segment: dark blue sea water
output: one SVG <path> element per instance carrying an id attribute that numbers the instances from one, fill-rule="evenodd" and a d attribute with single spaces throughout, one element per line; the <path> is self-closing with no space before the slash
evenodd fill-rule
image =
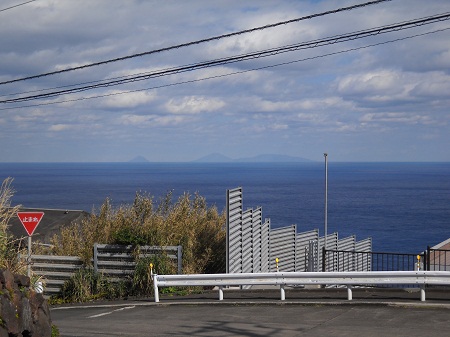
<path id="1" fill-rule="evenodd" d="M 62 209 L 79 209 L 89 211 L 100 206 L 106 197 L 112 198 L 113 205 L 131 203 L 137 191 L 150 193 L 157 201 L 172 189 L 176 199 L 182 192 L 198 193 L 206 198 L 209 205 L 214 205 L 221 211 L 225 208 L 226 190 L 242 186 L 244 193 L 244 209 L 262 206 L 263 218 L 270 218 L 274 228 L 296 223 L 299 232 L 318 228 L 323 236 L 324 228 L 324 185 L 325 170 L 323 163 L 228 163 L 224 164 L 198 163 L 0 163 L 0 180 L 13 176 L 13 186 L 16 191 L 12 202 L 27 207 Z M 338 232 L 340 238 L 355 234 L 358 241 L 372 236 L 374 251 L 417 253 L 450 237 L 450 163 L 328 163 L 328 233 Z"/>

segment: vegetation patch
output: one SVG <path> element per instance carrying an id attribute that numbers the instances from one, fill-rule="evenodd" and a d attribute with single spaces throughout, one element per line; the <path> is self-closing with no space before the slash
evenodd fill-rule
<path id="1" fill-rule="evenodd" d="M 46 248 L 45 254 L 78 256 L 82 259 L 84 267 L 65 283 L 59 296 L 53 298 L 50 302 L 78 302 L 101 298 L 117 298 L 129 296 L 150 296 L 154 290 L 151 278 L 152 271 L 159 274 L 174 274 L 178 272 L 176 263 L 164 253 L 153 256 L 142 257 L 139 253 L 139 247 L 144 245 L 155 246 L 182 246 L 182 272 L 186 274 L 225 272 L 226 235 L 225 230 L 225 212 L 219 213 L 216 207 L 208 207 L 205 198 L 197 194 L 184 193 L 175 201 L 171 191 L 157 202 L 149 194 L 137 193 L 132 204 L 113 207 L 110 200 L 106 199 L 98 210 L 93 210 L 90 216 L 61 229 L 62 230 L 51 238 L 52 248 Z M 92 266 L 94 243 L 131 245 L 135 247 L 135 261 L 136 265 L 134 274 L 127 279 L 114 282 L 101 274 L 95 273 Z M 26 274 L 26 263 L 17 259 L 18 253 L 26 254 L 20 244 L 7 235 L 6 229 L 10 219 L 17 213 L 19 206 L 10 207 L 10 200 L 13 194 L 11 186 L 12 178 L 7 178 L 1 186 L 0 195 L 0 268 L 10 269 L 14 273 Z M 166 288 L 164 292 L 182 293 L 199 290 L 187 288 L 177 289 Z"/>

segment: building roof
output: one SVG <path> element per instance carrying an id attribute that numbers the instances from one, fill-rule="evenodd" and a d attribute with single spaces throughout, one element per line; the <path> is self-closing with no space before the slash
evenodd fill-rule
<path id="1" fill-rule="evenodd" d="M 435 249 L 450 250 L 450 238 L 446 240 L 430 248 Z"/>
<path id="2" fill-rule="evenodd" d="M 33 234 L 33 238 L 42 242 L 47 243 L 51 240 L 50 239 L 55 233 L 59 232 L 60 228 L 67 226 L 75 222 L 79 222 L 84 218 L 90 215 L 87 211 L 78 210 L 45 209 L 37 208 L 20 208 L 20 211 L 29 212 L 44 212 L 44 216 L 35 230 Z M 18 217 L 13 217 L 10 221 L 8 231 L 16 237 L 23 237 L 28 235 Z"/>

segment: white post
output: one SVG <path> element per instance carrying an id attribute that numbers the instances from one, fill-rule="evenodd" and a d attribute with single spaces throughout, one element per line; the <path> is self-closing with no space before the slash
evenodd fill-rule
<path id="1" fill-rule="evenodd" d="M 154 292 L 155 301 L 156 303 L 159 302 L 159 291 L 157 281 L 157 274 L 154 274 L 153 276 Z"/>
<path id="2" fill-rule="evenodd" d="M 285 299 L 285 292 L 284 285 L 280 285 L 280 290 L 281 300 L 284 301 Z"/>
<path id="3" fill-rule="evenodd" d="M 352 300 L 352 287 L 349 285 L 348 284 L 347 289 L 348 300 Z"/>
<path id="4" fill-rule="evenodd" d="M 425 285 L 422 285 L 420 288 L 420 299 L 421 301 L 425 301 Z"/>
<path id="5" fill-rule="evenodd" d="M 222 301 L 223 299 L 223 286 L 219 286 L 219 300 Z"/>

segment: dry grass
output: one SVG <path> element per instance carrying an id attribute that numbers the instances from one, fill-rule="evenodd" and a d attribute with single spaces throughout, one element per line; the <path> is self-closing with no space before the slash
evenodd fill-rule
<path id="1" fill-rule="evenodd" d="M 16 214 L 20 207 L 20 204 L 11 208 L 11 198 L 13 197 L 14 191 L 11 185 L 13 180 L 12 178 L 6 178 L 2 183 L 0 187 L 0 269 L 8 269 L 15 273 L 26 273 L 26 265 L 24 261 L 19 261 L 17 257 L 19 253 L 25 253 L 24 246 L 23 247 L 21 240 L 14 240 L 7 232 L 9 222 Z"/>
<path id="2" fill-rule="evenodd" d="M 197 194 L 193 195 L 186 193 L 181 196 L 174 203 L 170 192 L 156 204 L 151 196 L 138 193 L 132 205 L 124 205 L 117 208 L 112 207 L 109 199 L 105 200 L 98 212 L 93 211 L 91 216 L 80 223 L 62 229 L 60 234 L 53 237 L 52 242 L 55 254 L 80 256 L 87 265 L 91 261 L 93 243 L 111 243 L 160 246 L 179 245 L 183 246 L 183 273 L 219 272 L 225 270 L 225 215 L 219 213 L 215 207 L 208 207 L 204 198 Z"/>

